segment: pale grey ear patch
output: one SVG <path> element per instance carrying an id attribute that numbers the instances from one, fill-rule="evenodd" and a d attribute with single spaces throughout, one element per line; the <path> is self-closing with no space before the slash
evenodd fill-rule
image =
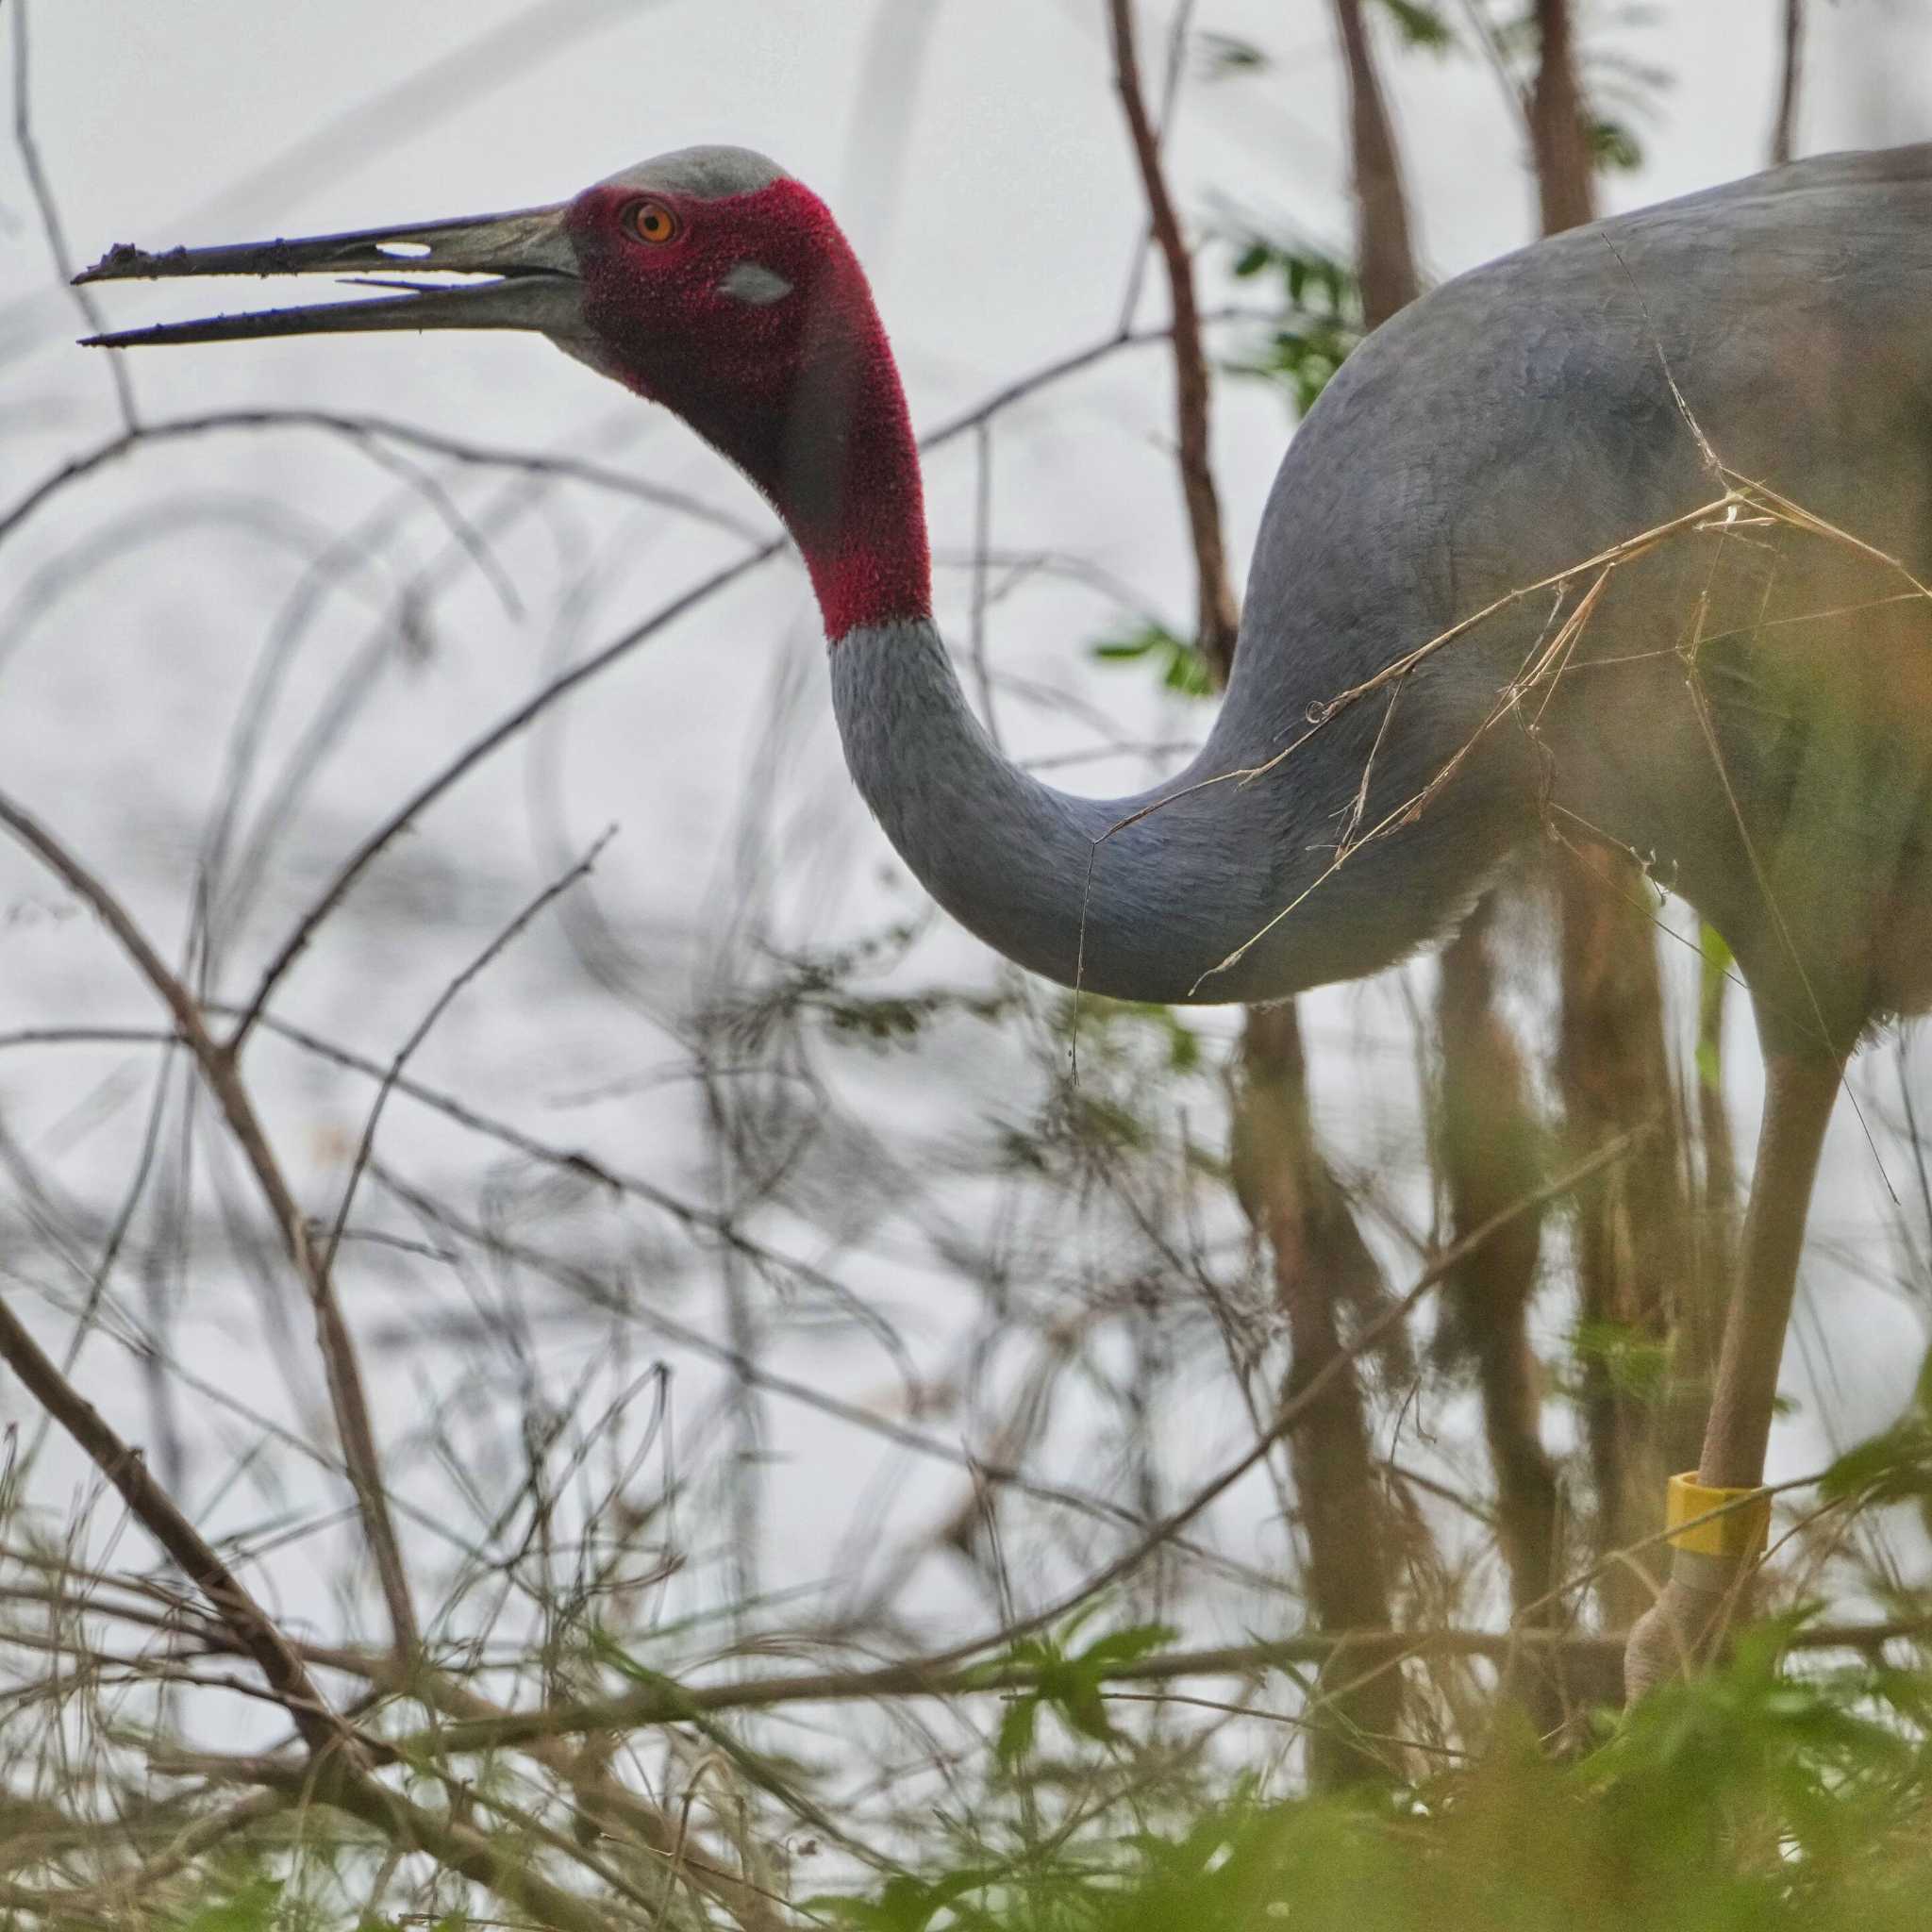
<path id="1" fill-rule="evenodd" d="M 757 262 L 746 260 L 734 265 L 718 284 L 721 292 L 753 306 L 770 306 L 791 292 L 792 284 L 774 272 Z"/>

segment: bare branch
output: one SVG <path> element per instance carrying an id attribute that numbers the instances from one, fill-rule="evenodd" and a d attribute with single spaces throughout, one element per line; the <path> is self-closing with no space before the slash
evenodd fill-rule
<path id="1" fill-rule="evenodd" d="M 1350 153 L 1357 231 L 1357 267 L 1366 327 L 1373 329 L 1418 296 L 1420 287 L 1409 231 L 1407 205 L 1397 142 L 1383 94 L 1363 14 L 1363 0 L 1334 0 L 1347 75 L 1350 111 Z"/>
<path id="2" fill-rule="evenodd" d="M 279 1698 L 312 1752 L 359 1750 L 360 1745 L 321 1697 L 297 1654 L 259 1605 L 148 1473 L 142 1454 L 124 1441 L 62 1375 L 5 1301 L 0 1301 L 0 1353 L 34 1398 L 54 1416 L 120 1493 L 131 1510 L 206 1598 Z"/>
<path id="3" fill-rule="evenodd" d="M 1801 82 L 1804 21 L 1804 0 L 1784 0 L 1779 91 L 1770 146 L 1770 159 L 1773 165 L 1784 165 L 1793 158 L 1796 122 Z"/>
<path id="4" fill-rule="evenodd" d="M 385 1070 L 364 1125 L 322 1260 L 324 1272 L 332 1270 L 359 1179 L 368 1164 L 381 1115 L 405 1066 L 455 999 L 493 962 L 545 908 L 592 870 L 597 858 L 615 834 L 615 825 L 602 833 L 581 859 L 541 891 L 492 939 L 486 947 L 443 988 Z"/>
<path id="5" fill-rule="evenodd" d="M 71 287 L 75 270 L 54 195 L 32 129 L 27 0 L 14 0 L 12 10 L 13 72 L 12 126 L 14 136 L 58 279 L 70 285 L 71 297 L 93 334 L 100 332 L 104 325 L 91 290 Z M 138 429 L 138 420 L 128 371 L 119 358 L 113 358 L 110 376 L 122 420 L 130 433 Z"/>
<path id="6" fill-rule="evenodd" d="M 1208 381 L 1191 262 L 1162 169 L 1158 140 L 1142 95 L 1130 0 L 1108 0 L 1116 83 L 1141 176 L 1156 243 L 1163 258 L 1170 287 L 1176 390 L 1177 454 L 1197 572 L 1197 631 L 1199 646 L 1224 680 L 1235 648 L 1239 624 L 1238 606 L 1228 575 L 1219 504 L 1209 458 Z"/>
<path id="7" fill-rule="evenodd" d="M 327 1275 L 314 1249 L 308 1223 L 292 1196 L 249 1099 L 231 1051 L 217 1043 L 208 1030 L 198 1003 L 163 961 L 114 895 L 28 813 L 0 794 L 0 825 L 5 825 L 95 911 L 168 1008 L 253 1173 L 315 1314 L 318 1341 L 350 1484 L 356 1493 L 388 1605 L 399 1652 L 415 1648 L 416 1628 L 408 1584 L 380 1474 L 379 1457 L 353 1342 Z"/>

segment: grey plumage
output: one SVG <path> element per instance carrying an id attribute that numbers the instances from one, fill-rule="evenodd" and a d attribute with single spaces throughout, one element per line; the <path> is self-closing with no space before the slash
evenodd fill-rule
<path id="1" fill-rule="evenodd" d="M 1844 1046 L 1874 1012 L 1920 1009 L 1932 995 L 1926 924 L 1932 609 L 1901 572 L 1831 537 L 1747 519 L 1682 532 L 1610 574 L 1559 675 L 1487 730 L 1498 697 L 1591 590 L 1589 575 L 1497 613 L 1311 733 L 1309 713 L 1487 606 L 1723 494 L 1704 450 L 1925 577 L 1932 553 L 1932 146 L 1811 160 L 1545 241 L 1442 286 L 1375 333 L 1345 364 L 1289 447 L 1259 529 L 1233 681 L 1205 749 L 1173 782 L 1123 801 L 1072 799 L 1012 771 L 975 727 L 936 642 L 897 628 L 835 648 L 834 693 L 854 774 L 894 841 L 945 906 L 1001 949 L 1053 976 L 1139 998 L 1263 999 L 1376 969 L 1441 933 L 1507 850 L 1551 826 L 1583 845 L 1599 834 L 1640 853 L 1729 936 L 1776 1037 Z M 1413 823 L 1366 842 L 1319 885 L 1369 773 L 1358 830 L 1425 790 L 1472 741 L 1477 746 Z M 1233 970 L 1208 971 L 1300 899 Z M 1272 759 L 1296 746 L 1253 783 L 1200 784 Z M 1139 811 L 1148 816 L 1095 849 L 1108 826 Z M 1083 961 L 1079 903 L 1091 852 Z"/>
<path id="2" fill-rule="evenodd" d="M 786 171 L 766 156 L 745 147 L 707 143 L 671 151 L 607 177 L 607 185 L 626 187 L 646 192 L 656 191 L 716 199 L 755 192 L 785 175 Z"/>

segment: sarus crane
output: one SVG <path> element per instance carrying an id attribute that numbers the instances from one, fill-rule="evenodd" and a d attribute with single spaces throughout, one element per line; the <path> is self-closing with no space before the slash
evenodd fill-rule
<path id="1" fill-rule="evenodd" d="M 1351 355 L 1291 441 L 1258 529 L 1232 679 L 1202 751 L 1175 778 L 1134 798 L 1091 799 L 1056 791 L 1004 758 L 968 706 L 934 623 L 919 461 L 901 384 L 864 273 L 823 201 L 768 158 L 736 146 L 690 147 L 628 169 L 555 207 L 307 239 L 149 253 L 118 245 L 83 278 L 448 272 L 483 279 L 97 336 L 114 348 L 372 330 L 527 329 L 684 420 L 764 492 L 798 546 L 823 612 L 836 713 L 851 774 L 890 840 L 941 906 L 1000 952 L 1059 982 L 1138 1001 L 1267 1001 L 1378 970 L 1449 932 L 1512 852 L 1540 838 L 1634 854 L 1724 936 L 1751 990 L 1767 1069 L 1763 1125 L 1699 1470 L 1676 1483 L 1677 1547 L 1664 1593 L 1633 1632 L 1625 1674 L 1633 1695 L 1709 1643 L 1761 1548 L 1763 1461 L 1817 1158 L 1848 1056 L 1874 1025 L 1932 999 L 1932 145 L 1817 158 L 1557 236 L 1447 282 L 1394 317 Z"/>

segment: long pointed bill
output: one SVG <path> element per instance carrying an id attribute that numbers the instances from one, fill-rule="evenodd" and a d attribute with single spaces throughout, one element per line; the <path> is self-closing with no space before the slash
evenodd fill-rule
<path id="1" fill-rule="evenodd" d="M 375 286 L 404 289 L 401 296 L 233 314 L 116 332 L 85 339 L 88 345 L 111 347 L 215 341 L 315 333 L 450 328 L 525 329 L 567 336 L 580 327 L 581 289 L 575 254 L 565 230 L 561 205 L 511 213 L 301 239 L 150 253 L 121 243 L 75 278 L 76 283 L 191 276 L 379 273 Z M 469 284 L 425 284 L 400 277 L 398 272 L 491 275 L 495 279 Z"/>

